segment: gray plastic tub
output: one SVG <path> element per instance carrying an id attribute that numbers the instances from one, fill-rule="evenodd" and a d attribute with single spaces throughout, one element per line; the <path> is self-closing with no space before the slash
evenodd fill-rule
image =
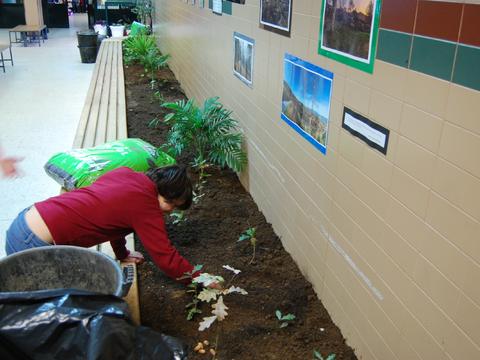
<path id="1" fill-rule="evenodd" d="M 128 266 L 123 271 L 115 260 L 100 252 L 78 247 L 57 245 L 59 246 L 48 246 L 31 249 L 19 252 L 0 259 L 0 292 L 25 292 L 41 290 L 60 289 L 64 288 L 86 290 L 106 294 L 112 294 L 118 296 L 125 296 L 132 282 Z"/>

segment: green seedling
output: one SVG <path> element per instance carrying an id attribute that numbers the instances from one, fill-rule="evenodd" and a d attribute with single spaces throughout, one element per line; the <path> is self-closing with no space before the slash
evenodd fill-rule
<path id="1" fill-rule="evenodd" d="M 170 213 L 170 217 L 173 218 L 172 224 L 176 225 L 187 221 L 187 217 L 185 215 L 185 211 L 177 210 L 174 211 Z"/>
<path id="2" fill-rule="evenodd" d="M 184 307 L 187 309 L 187 320 L 192 320 L 196 314 L 203 313 L 199 308 L 200 299 L 199 301 L 198 296 L 201 290 L 197 283 L 193 283 L 193 275 L 198 272 L 204 267 L 200 264 L 194 266 L 194 268 L 191 272 L 187 272 L 181 277 L 176 280 L 183 280 L 188 279 L 191 281 L 187 288 L 187 293 L 193 294 L 193 298 L 191 302 Z"/>
<path id="3" fill-rule="evenodd" d="M 241 242 L 247 240 L 249 240 L 251 245 L 252 245 L 253 250 L 253 254 L 251 259 L 249 263 L 250 264 L 254 261 L 256 252 L 256 245 L 257 241 L 256 236 L 256 228 L 254 227 L 249 227 L 245 232 L 241 234 L 237 242 Z"/>
<path id="4" fill-rule="evenodd" d="M 202 312 L 199 308 L 200 301 L 198 298 L 199 291 L 199 287 L 195 284 L 192 283 L 187 286 L 187 293 L 193 293 L 193 297 L 192 302 L 188 303 L 185 307 L 187 310 L 187 314 L 186 318 L 188 321 L 193 320 L 196 314 L 201 314 Z"/>
<path id="5" fill-rule="evenodd" d="M 165 55 L 160 55 L 158 48 L 151 49 L 145 54 L 140 57 L 139 62 L 144 66 L 144 70 L 146 74 L 148 74 L 150 78 L 150 82 L 152 90 L 154 90 L 157 79 L 157 71 L 162 68 L 167 66 L 167 63 L 170 57 L 169 53 Z"/>
<path id="6" fill-rule="evenodd" d="M 320 360 L 335 360 L 336 356 L 336 354 L 332 353 L 330 354 L 325 358 L 321 355 L 319 351 L 315 350 L 313 350 L 313 359 Z"/>
<path id="7" fill-rule="evenodd" d="M 283 315 L 281 311 L 277 309 L 275 313 L 275 314 L 277 318 L 280 322 L 280 328 L 283 328 L 288 326 L 289 325 L 289 321 L 293 321 L 295 319 L 295 315 L 291 314 L 291 313 L 284 315 Z"/>

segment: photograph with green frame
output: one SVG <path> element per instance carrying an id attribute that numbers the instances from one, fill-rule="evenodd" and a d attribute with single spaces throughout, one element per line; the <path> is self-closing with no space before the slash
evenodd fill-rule
<path id="1" fill-rule="evenodd" d="M 318 53 L 325 56 L 358 69 L 369 73 L 373 73 L 374 60 L 376 51 L 378 31 L 380 16 L 381 0 L 322 0 L 320 19 L 320 32 Z"/>

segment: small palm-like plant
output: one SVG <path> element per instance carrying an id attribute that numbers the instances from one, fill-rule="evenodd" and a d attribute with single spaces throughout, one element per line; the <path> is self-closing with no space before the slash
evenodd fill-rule
<path id="1" fill-rule="evenodd" d="M 151 51 L 158 48 L 157 47 L 154 37 L 143 33 L 137 34 L 139 35 L 129 37 L 123 41 L 124 59 L 126 65 L 137 63 Z"/>
<path id="2" fill-rule="evenodd" d="M 232 111 L 225 109 L 222 104 L 218 101 L 219 97 L 212 97 L 205 101 L 202 108 L 196 105 L 194 99 L 178 101 L 174 103 L 165 103 L 161 106 L 173 111 L 165 116 L 164 121 L 171 126 L 168 137 L 167 144 L 175 155 L 180 155 L 185 149 L 191 149 L 195 157 L 193 165 L 200 169 L 202 176 L 204 168 L 210 164 L 228 167 L 238 172 L 243 170 L 247 162 L 247 157 L 241 147 L 243 135 L 238 131 L 238 122 L 231 117 Z"/>
<path id="3" fill-rule="evenodd" d="M 156 82 L 157 71 L 161 68 L 166 66 L 169 58 L 171 58 L 169 54 L 164 55 L 160 55 L 160 54 L 157 48 L 153 48 L 148 51 L 145 55 L 140 57 L 139 62 L 145 67 L 145 72 L 149 74 L 151 86 L 153 90 Z"/>

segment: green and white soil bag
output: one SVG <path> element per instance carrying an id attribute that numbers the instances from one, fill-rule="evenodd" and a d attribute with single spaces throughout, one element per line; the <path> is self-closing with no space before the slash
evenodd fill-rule
<path id="1" fill-rule="evenodd" d="M 140 139 L 132 138 L 106 143 L 92 148 L 76 149 L 69 151 L 56 154 L 50 158 L 44 167 L 46 173 L 67 190 L 71 190 L 87 186 L 91 184 L 102 175 L 107 172 L 114 169 L 125 166 L 137 171 L 144 172 L 153 167 L 160 167 L 170 165 L 175 163 L 175 159 L 152 145 Z"/>

